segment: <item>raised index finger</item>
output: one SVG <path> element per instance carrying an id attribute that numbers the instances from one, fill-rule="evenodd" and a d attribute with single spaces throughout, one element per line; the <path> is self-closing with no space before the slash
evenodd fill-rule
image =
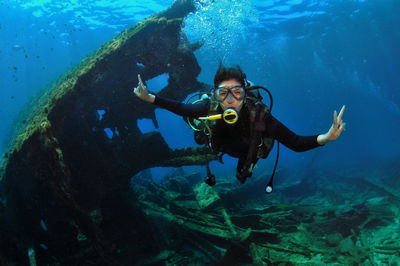
<path id="1" fill-rule="evenodd" d="M 142 80 L 140 74 L 138 74 L 138 78 L 140 86 L 144 87 L 143 81 Z"/>

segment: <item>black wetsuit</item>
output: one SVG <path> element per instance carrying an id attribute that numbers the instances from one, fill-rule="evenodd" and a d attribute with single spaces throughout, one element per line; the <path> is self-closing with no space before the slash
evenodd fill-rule
<path id="1" fill-rule="evenodd" d="M 249 141 L 250 130 L 248 109 L 247 109 L 245 104 L 239 113 L 239 119 L 235 124 L 229 125 L 222 120 L 218 120 L 214 128 L 214 136 L 218 141 L 219 145 L 225 147 L 230 146 L 230 152 L 223 150 L 218 150 L 229 154 L 234 157 L 239 157 L 243 154 L 247 154 Z M 300 136 L 291 131 L 274 117 L 271 115 L 265 117 L 266 130 L 264 132 L 263 137 L 275 139 L 290 149 L 299 152 L 306 151 L 320 146 L 317 141 L 317 135 L 309 136 Z M 155 99 L 154 104 L 181 116 L 196 117 L 207 116 L 209 112 L 209 101 L 204 101 L 197 104 L 187 104 L 156 96 Z"/>

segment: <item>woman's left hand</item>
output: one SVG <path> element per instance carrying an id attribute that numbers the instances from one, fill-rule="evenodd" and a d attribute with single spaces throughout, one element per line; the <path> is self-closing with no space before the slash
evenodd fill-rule
<path id="1" fill-rule="evenodd" d="M 339 138 L 341 134 L 345 129 L 345 125 L 347 124 L 343 122 L 342 117 L 345 109 L 344 105 L 337 116 L 337 113 L 335 109 L 334 114 L 334 118 L 332 126 L 326 134 L 320 135 L 318 136 L 317 140 L 320 145 L 322 145 L 329 142 L 334 141 Z"/>

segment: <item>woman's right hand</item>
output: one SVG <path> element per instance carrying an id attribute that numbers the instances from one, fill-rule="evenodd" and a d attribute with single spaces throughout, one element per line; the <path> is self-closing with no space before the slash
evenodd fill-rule
<path id="1" fill-rule="evenodd" d="M 154 95 L 149 93 L 146 86 L 144 84 L 141 78 L 139 73 L 138 76 L 138 85 L 134 90 L 134 94 L 141 99 L 148 102 L 153 103 L 155 99 L 155 97 Z"/>

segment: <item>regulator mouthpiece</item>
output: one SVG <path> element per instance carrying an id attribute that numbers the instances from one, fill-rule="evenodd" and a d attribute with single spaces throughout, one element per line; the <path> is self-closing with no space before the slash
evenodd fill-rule
<path id="1" fill-rule="evenodd" d="M 228 109 L 224 111 L 223 115 L 223 119 L 226 123 L 231 124 L 232 124 L 236 123 L 238 119 L 238 115 L 236 111 L 237 110 L 232 109 Z"/>

